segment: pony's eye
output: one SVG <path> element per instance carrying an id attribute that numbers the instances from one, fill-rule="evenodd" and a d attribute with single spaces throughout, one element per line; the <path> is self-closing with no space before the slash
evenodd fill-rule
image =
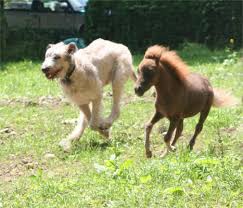
<path id="1" fill-rule="evenodd" d="M 144 76 L 148 78 L 152 77 L 154 73 L 152 70 L 145 70 L 144 72 Z"/>
<path id="2" fill-rule="evenodd" d="M 55 55 L 54 58 L 56 60 L 62 58 L 58 55 Z"/>

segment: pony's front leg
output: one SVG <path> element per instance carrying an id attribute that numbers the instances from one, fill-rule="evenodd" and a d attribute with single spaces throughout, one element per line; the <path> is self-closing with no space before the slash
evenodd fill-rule
<path id="1" fill-rule="evenodd" d="M 88 105 L 81 105 L 83 106 L 79 106 L 80 110 L 80 114 L 78 122 L 76 126 L 70 135 L 66 138 L 60 141 L 59 146 L 66 152 L 70 151 L 71 147 L 73 141 L 77 141 L 82 135 L 84 131 L 87 126 L 91 116 L 90 110 Z"/>
<path id="2" fill-rule="evenodd" d="M 174 119 L 170 119 L 170 123 L 169 128 L 165 136 L 164 135 L 164 140 L 166 144 L 167 148 L 167 149 L 163 155 L 161 156 L 165 156 L 168 152 L 173 151 L 175 151 L 176 148 L 175 147 L 171 145 L 171 139 L 174 131 L 177 126 L 179 120 L 176 118 L 172 118 Z"/>
<path id="3" fill-rule="evenodd" d="M 145 126 L 145 148 L 146 156 L 147 158 L 151 158 L 152 156 L 152 152 L 150 148 L 150 134 L 152 130 L 154 124 L 160 120 L 162 118 L 163 118 L 162 114 L 157 111 L 156 111 L 153 116 L 150 120 Z"/>

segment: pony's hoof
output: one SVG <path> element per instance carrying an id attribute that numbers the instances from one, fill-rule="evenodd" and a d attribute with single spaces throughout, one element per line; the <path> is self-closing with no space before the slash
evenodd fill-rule
<path id="1" fill-rule="evenodd" d="M 146 151 L 146 156 L 147 158 L 151 158 L 152 156 L 152 151 Z"/>
<path id="2" fill-rule="evenodd" d="M 67 140 L 63 139 L 65 140 L 61 140 L 59 143 L 59 147 L 61 147 L 64 152 L 70 152 L 71 148 L 71 142 Z"/>
<path id="3" fill-rule="evenodd" d="M 175 152 L 176 151 L 176 147 L 172 145 L 170 147 L 170 151 Z"/>
<path id="4" fill-rule="evenodd" d="M 175 152 L 176 151 L 176 147 L 170 144 L 171 143 L 166 143 L 167 150 L 170 152 Z"/>
<path id="5" fill-rule="evenodd" d="M 109 129 L 107 129 L 103 130 L 99 129 L 99 133 L 104 137 L 108 139 L 110 137 L 110 133 Z"/>
<path id="6" fill-rule="evenodd" d="M 108 122 L 104 122 L 99 125 L 99 129 L 103 131 L 106 130 L 108 130 L 111 126 L 112 124 Z"/>
<path id="7" fill-rule="evenodd" d="M 168 155 L 169 152 L 166 148 L 165 151 L 158 157 L 163 158 Z"/>
<path id="8" fill-rule="evenodd" d="M 188 147 L 189 151 L 192 151 L 193 149 L 194 144 L 193 143 L 189 143 Z"/>

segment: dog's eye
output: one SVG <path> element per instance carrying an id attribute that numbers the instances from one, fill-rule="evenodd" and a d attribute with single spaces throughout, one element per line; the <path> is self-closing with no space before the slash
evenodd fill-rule
<path id="1" fill-rule="evenodd" d="M 56 60 L 62 58 L 58 55 L 55 55 L 53 58 Z"/>

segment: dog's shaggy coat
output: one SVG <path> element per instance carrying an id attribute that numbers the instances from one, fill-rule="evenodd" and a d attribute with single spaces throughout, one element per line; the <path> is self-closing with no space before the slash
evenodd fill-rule
<path id="1" fill-rule="evenodd" d="M 126 46 L 101 39 L 97 39 L 88 46 L 86 48 L 78 50 L 74 44 L 64 45 L 62 42 L 54 45 L 49 45 L 46 53 L 45 60 L 42 65 L 42 70 L 48 79 L 58 78 L 65 94 L 71 101 L 79 107 L 80 111 L 80 117 L 77 126 L 70 135 L 59 143 L 65 152 L 70 150 L 72 141 L 78 140 L 89 123 L 92 129 L 97 130 L 103 135 L 107 137 L 109 136 L 109 129 L 114 121 L 119 117 L 120 109 L 120 101 L 125 82 L 126 82 L 130 76 L 135 82 L 136 77 L 133 71 L 132 56 L 130 52 Z M 101 115 L 103 87 L 111 82 L 112 85 L 113 105 L 110 115 L 104 120 Z M 90 103 L 93 108 L 90 109 Z"/>

